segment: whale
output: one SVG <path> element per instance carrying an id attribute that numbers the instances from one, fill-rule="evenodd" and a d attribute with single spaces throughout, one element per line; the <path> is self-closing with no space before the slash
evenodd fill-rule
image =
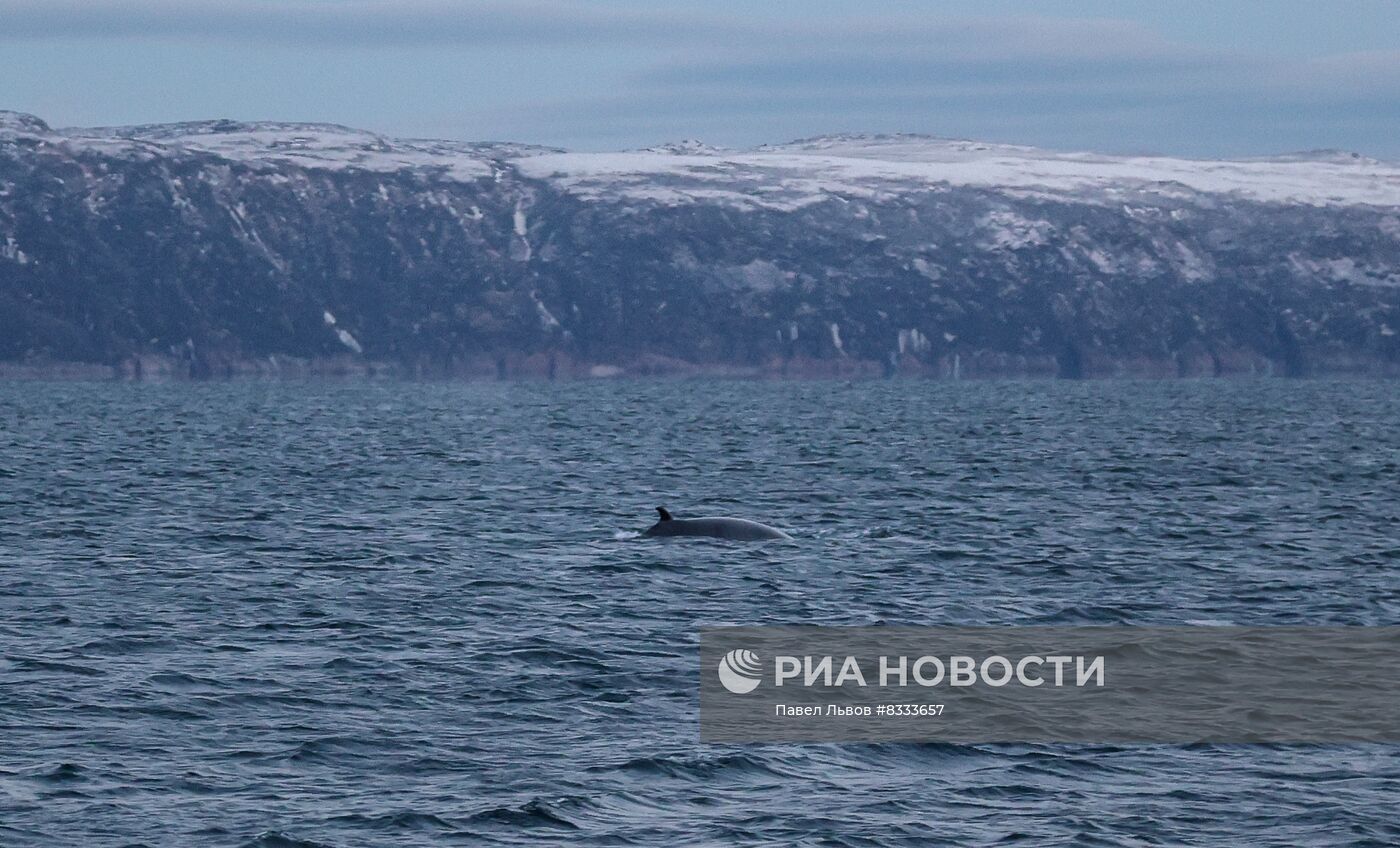
<path id="1" fill-rule="evenodd" d="M 707 517 L 688 519 L 675 519 L 665 507 L 655 507 L 660 519 L 643 534 L 648 537 L 708 537 L 739 541 L 782 540 L 792 540 L 791 536 L 778 529 L 747 519 L 728 517 Z"/>

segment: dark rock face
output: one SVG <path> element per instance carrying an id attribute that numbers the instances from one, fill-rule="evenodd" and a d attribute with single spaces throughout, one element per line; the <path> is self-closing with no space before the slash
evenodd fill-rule
<path id="1" fill-rule="evenodd" d="M 303 370 L 511 376 L 689 372 L 977 376 L 1008 374 L 1192 376 L 1237 373 L 1400 372 L 1400 170 L 1382 163 L 1336 161 L 1335 153 L 1267 162 L 1257 180 L 1312 178 L 1319 196 L 1281 199 L 1257 188 L 1229 193 L 1152 179 L 1106 177 L 1032 190 L 985 180 L 941 179 L 938 162 L 925 174 L 857 173 L 823 183 L 810 149 L 796 146 L 730 154 L 696 146 L 638 154 L 621 168 L 604 155 L 568 154 L 510 145 L 396 141 L 339 127 L 222 122 L 106 130 L 54 131 L 31 116 L 0 112 L 0 361 L 13 369 L 88 362 L 132 376 L 204 376 Z M 901 139 L 900 154 L 945 155 L 950 143 Z M 1324 195 L 1334 173 L 1366 189 L 1357 197 Z M 1058 161 L 1027 153 L 1027 167 Z M 1221 163 L 1194 163 L 1206 174 Z M 1249 163 L 1225 163 L 1251 175 Z"/>

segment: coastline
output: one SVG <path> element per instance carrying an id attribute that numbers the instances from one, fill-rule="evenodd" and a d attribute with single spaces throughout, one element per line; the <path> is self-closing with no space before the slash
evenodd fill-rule
<path id="1" fill-rule="evenodd" d="M 346 356 L 308 358 L 279 355 L 260 357 L 213 357 L 199 360 L 167 355 L 136 355 L 114 363 L 67 361 L 0 362 L 0 381 L 212 382 L 251 379 L 452 380 L 474 381 L 551 380 L 579 382 L 618 379 L 850 380 L 917 379 L 946 381 L 1011 379 L 1134 380 L 1300 378 L 1400 378 L 1400 361 L 1345 354 L 1311 357 L 1302 364 L 1246 352 L 1174 357 L 1125 357 L 1078 353 L 1067 363 L 1065 355 L 1019 355 L 978 350 L 925 361 L 909 356 L 884 361 L 860 358 L 774 358 L 758 364 L 689 361 L 657 355 L 643 355 L 624 360 L 590 361 L 557 352 L 484 354 L 447 361 L 406 362 Z"/>

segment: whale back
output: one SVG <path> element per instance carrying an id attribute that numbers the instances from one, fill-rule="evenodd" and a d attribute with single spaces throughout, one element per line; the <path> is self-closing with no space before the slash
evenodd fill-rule
<path id="1" fill-rule="evenodd" d="M 728 517 L 706 517 L 691 519 L 674 519 L 663 508 L 657 508 L 663 517 L 647 530 L 644 535 L 654 537 L 707 537 L 743 541 L 772 540 L 778 539 L 791 540 L 790 536 L 780 530 L 747 519 Z"/>

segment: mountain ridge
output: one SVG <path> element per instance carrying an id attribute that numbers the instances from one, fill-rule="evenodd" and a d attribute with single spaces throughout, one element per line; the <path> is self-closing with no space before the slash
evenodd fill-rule
<path id="1" fill-rule="evenodd" d="M 1335 151 L 1238 160 L 1203 160 L 1061 152 L 922 136 L 837 134 L 736 151 L 688 141 L 627 153 L 577 153 L 530 145 L 399 139 L 331 124 L 211 121 L 94 129 L 53 129 L 35 116 L 0 112 L 0 361 L 6 370 L 56 371 L 81 362 L 94 373 L 200 375 L 302 371 L 579 376 L 636 373 L 1156 376 L 1249 373 L 1395 373 L 1400 349 L 1400 166 Z"/>

